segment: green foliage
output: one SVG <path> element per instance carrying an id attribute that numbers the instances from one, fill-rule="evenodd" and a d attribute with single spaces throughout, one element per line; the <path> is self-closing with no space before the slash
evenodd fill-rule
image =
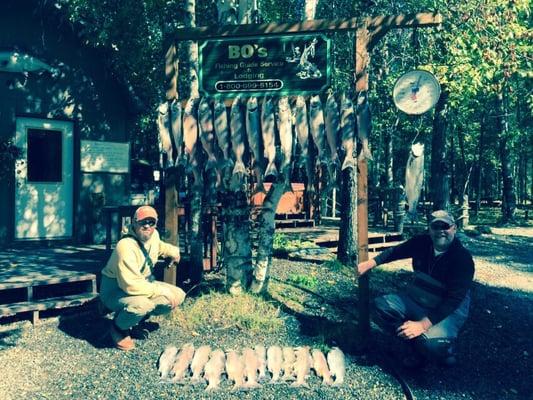
<path id="1" fill-rule="evenodd" d="M 402 183 L 409 144 L 416 139 L 426 143 L 426 150 L 431 148 L 432 112 L 419 117 L 408 116 L 395 109 L 391 97 L 391 90 L 397 78 L 409 69 L 420 68 L 432 71 L 449 93 L 447 114 L 449 146 L 454 137 L 453 152 L 459 161 L 453 167 L 459 185 L 466 179 L 470 166 L 478 166 L 484 171 L 483 196 L 497 197 L 500 164 L 498 150 L 499 139 L 494 106 L 495 97 L 505 89 L 509 94 L 509 130 L 508 145 L 516 164 L 521 157 L 531 160 L 533 99 L 532 83 L 533 59 L 530 5 L 529 0 L 445 0 L 437 2 L 425 0 L 355 2 L 348 0 L 334 0 L 318 4 L 316 19 L 333 19 L 434 11 L 444 15 L 441 27 L 417 29 L 399 29 L 388 32 L 373 51 L 370 69 L 370 102 L 373 112 L 373 131 L 370 139 L 376 161 L 370 163 L 369 188 L 374 187 L 385 172 L 383 137 L 392 135 L 395 182 Z M 101 50 L 106 55 L 102 59 L 119 79 L 141 100 L 143 110 L 132 128 L 133 145 L 132 156 L 157 162 L 158 150 L 154 119 L 156 106 L 164 97 L 164 37 L 185 24 L 184 2 L 177 0 L 55 0 L 56 6 L 76 28 L 85 43 Z M 332 33 L 332 86 L 336 92 L 353 90 L 354 44 L 353 33 Z M 303 1 L 261 0 L 259 4 L 262 18 L 265 22 L 287 22 L 301 19 Z M 216 17 L 216 4 L 210 0 L 196 0 L 196 25 L 211 25 Z M 481 160 L 476 159 L 480 133 L 484 134 L 486 152 Z M 276 247 L 288 249 L 287 242 Z"/>
<path id="2" fill-rule="evenodd" d="M 287 236 L 281 233 L 275 233 L 273 237 L 273 246 L 274 254 L 278 256 L 286 255 L 290 252 L 298 249 L 305 248 L 314 247 L 315 245 L 314 243 L 309 241 L 293 240 L 288 239 Z"/>
<path id="3" fill-rule="evenodd" d="M 7 139 L 3 138 L 5 139 L 0 139 L 0 180 L 1 180 L 7 177 L 13 176 L 15 165 L 15 160 L 21 156 L 21 149 L 14 145 L 11 139 Z"/>
<path id="4" fill-rule="evenodd" d="M 317 277 L 309 275 L 299 274 L 292 274 L 288 276 L 288 281 L 293 283 L 297 285 L 311 290 L 315 289 L 318 285 L 318 281 Z"/>

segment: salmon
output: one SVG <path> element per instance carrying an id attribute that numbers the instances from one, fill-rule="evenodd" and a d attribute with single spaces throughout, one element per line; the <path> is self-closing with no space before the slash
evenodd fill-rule
<path id="1" fill-rule="evenodd" d="M 170 133 L 170 123 L 169 106 L 167 102 L 164 102 L 159 105 L 158 110 L 157 124 L 158 128 L 160 148 L 160 151 L 167 155 L 165 165 L 163 165 L 163 169 L 173 165 L 173 154 L 172 143 Z"/>
<path id="2" fill-rule="evenodd" d="M 347 168 L 356 168 L 356 159 L 353 154 L 356 150 L 355 129 L 355 117 L 353 104 L 348 95 L 344 93 L 341 100 L 340 131 L 341 129 L 341 142 L 344 153 L 344 159 L 341 168 L 343 170 Z"/>
<path id="3" fill-rule="evenodd" d="M 265 192 L 263 184 L 263 171 L 262 166 L 263 162 L 263 153 L 260 128 L 260 114 L 258 105 L 258 101 L 256 97 L 250 97 L 246 104 L 246 130 L 252 161 L 252 166 L 256 180 L 256 187 L 255 192 Z"/>
<path id="4" fill-rule="evenodd" d="M 272 375 L 271 382 L 275 382 L 279 381 L 282 367 L 283 358 L 282 349 L 278 346 L 270 346 L 267 351 L 267 366 L 268 370 Z"/>
<path id="5" fill-rule="evenodd" d="M 258 361 L 258 374 L 259 372 L 258 379 L 260 381 L 266 379 L 266 348 L 262 345 L 256 345 L 254 349 L 255 350 Z"/>
<path id="6" fill-rule="evenodd" d="M 244 177 L 248 175 L 244 160 L 244 155 L 246 148 L 246 140 L 245 123 L 241 108 L 241 98 L 237 96 L 234 100 L 231 109 L 230 117 L 231 139 L 232 148 L 235 159 L 235 164 L 233 170 L 233 174 L 231 186 L 232 190 L 238 190 L 242 189 Z"/>
<path id="7" fill-rule="evenodd" d="M 326 115 L 325 122 L 326 136 L 329 147 L 330 152 L 331 160 L 335 165 L 339 165 L 338 158 L 338 154 L 337 150 L 338 146 L 338 135 L 340 124 L 340 119 L 339 114 L 338 105 L 332 92 L 330 92 L 327 98 L 326 103 Z"/>
<path id="8" fill-rule="evenodd" d="M 168 378 L 171 370 L 173 366 L 179 349 L 175 346 L 167 346 L 161 354 L 158 361 L 158 370 L 161 380 L 164 380 Z"/>
<path id="9" fill-rule="evenodd" d="M 343 352 L 338 347 L 334 347 L 328 352 L 327 358 L 329 369 L 332 375 L 335 376 L 335 380 L 333 384 L 334 386 L 338 386 L 344 383 L 346 365 L 345 364 L 345 357 Z"/>
<path id="10" fill-rule="evenodd" d="M 225 369 L 225 356 L 223 350 L 217 349 L 211 353 L 210 359 L 206 364 L 204 370 L 204 378 L 208 381 L 208 385 L 205 390 L 208 391 L 212 391 L 218 389 L 221 381 L 222 375 Z"/>
<path id="11" fill-rule="evenodd" d="M 170 110 L 171 126 L 172 136 L 176 153 L 174 156 L 174 164 L 175 166 L 179 165 L 182 157 L 183 151 L 183 142 L 182 119 L 182 110 L 180 101 L 178 99 L 174 99 L 170 106 Z"/>
<path id="12" fill-rule="evenodd" d="M 259 366 L 259 362 L 256 354 L 254 350 L 250 348 L 243 349 L 243 353 L 242 357 L 244 366 L 244 370 L 246 378 L 246 383 L 244 386 L 247 388 L 258 388 L 262 386 L 257 382 L 257 375 Z"/>
<path id="13" fill-rule="evenodd" d="M 295 352 L 294 372 L 296 376 L 296 381 L 291 384 L 291 386 L 298 387 L 302 386 L 309 387 L 309 386 L 306 380 L 310 373 L 310 370 L 313 364 L 313 359 L 310 353 L 309 346 L 303 346 L 297 348 Z"/>
<path id="14" fill-rule="evenodd" d="M 215 151 L 215 138 L 213 117 L 213 113 L 208 99 L 204 97 L 201 100 L 198 107 L 198 115 L 200 130 L 200 139 L 204 150 L 207 154 L 208 158 L 205 168 L 205 171 L 216 167 L 217 161 Z"/>
<path id="15" fill-rule="evenodd" d="M 294 364 L 296 360 L 295 355 L 294 349 L 291 347 L 285 347 L 282 349 L 283 357 L 283 361 L 282 368 L 284 372 L 283 375 L 283 380 L 294 380 Z"/>
<path id="16" fill-rule="evenodd" d="M 415 143 L 411 146 L 411 150 L 408 159 L 405 174 L 405 191 L 408 207 L 408 213 L 412 219 L 416 219 L 416 211 L 424 179 L 424 144 L 420 143 Z"/>
<path id="17" fill-rule="evenodd" d="M 171 378 L 172 382 L 177 382 L 182 381 L 185 377 L 185 375 L 189 368 L 191 361 L 193 357 L 195 349 L 193 343 L 185 343 L 181 348 L 177 356 L 173 367 L 170 373 Z"/>
<path id="18" fill-rule="evenodd" d="M 244 387 L 244 381 L 245 377 L 244 364 L 242 358 L 236 351 L 232 350 L 228 350 L 226 353 L 226 370 L 228 378 L 234 382 L 233 390 L 237 390 Z"/>
<path id="19" fill-rule="evenodd" d="M 369 138 L 371 134 L 371 130 L 372 126 L 371 121 L 371 111 L 369 106 L 368 97 L 368 93 L 365 91 L 359 93 L 357 100 L 357 127 L 358 137 L 362 145 L 362 150 L 359 156 L 360 158 L 363 157 L 367 159 L 372 159 L 371 152 L 369 146 Z"/>
<path id="20" fill-rule="evenodd" d="M 192 373 L 191 382 L 196 383 L 200 382 L 202 373 L 206 363 L 209 359 L 209 356 L 211 351 L 211 347 L 207 345 L 203 345 L 198 348 L 195 353 L 191 362 L 190 368 Z"/>
<path id="21" fill-rule="evenodd" d="M 332 385 L 333 381 L 331 375 L 327 362 L 327 359 L 321 351 L 317 349 L 313 349 L 311 353 L 313 360 L 313 368 L 315 372 L 318 377 L 322 378 L 324 385 Z"/>
<path id="22" fill-rule="evenodd" d="M 261 117 L 261 127 L 264 150 L 264 157 L 266 160 L 267 164 L 263 178 L 272 177 L 276 178 L 278 173 L 275 161 L 276 155 L 275 132 L 275 125 L 274 104 L 271 96 L 264 96 Z"/>

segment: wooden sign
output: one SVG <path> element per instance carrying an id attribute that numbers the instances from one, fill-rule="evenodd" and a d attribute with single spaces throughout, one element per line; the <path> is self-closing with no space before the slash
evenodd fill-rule
<path id="1" fill-rule="evenodd" d="M 199 51 L 200 79 L 200 90 L 207 96 L 225 95 L 255 95 L 268 93 L 279 94 L 297 94 L 316 93 L 322 91 L 330 85 L 330 40 L 323 35 L 288 35 L 284 36 L 235 38 L 227 39 L 207 40 L 201 46 Z"/>

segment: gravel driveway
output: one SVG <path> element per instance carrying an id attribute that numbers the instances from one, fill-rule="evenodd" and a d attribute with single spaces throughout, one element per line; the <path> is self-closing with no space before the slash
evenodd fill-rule
<path id="1" fill-rule="evenodd" d="M 405 398 L 398 382 L 391 374 L 373 339 L 367 353 L 348 356 L 346 384 L 338 388 L 322 386 L 316 376 L 309 379 L 310 389 L 292 388 L 286 384 L 272 385 L 266 384 L 260 389 L 232 393 L 226 379 L 218 392 L 209 395 L 204 392 L 205 385 L 159 384 L 156 366 L 158 355 L 166 345 L 192 342 L 196 345 L 209 344 L 225 349 L 242 347 L 261 343 L 265 345 L 320 345 L 322 338 L 303 335 L 295 316 L 286 314 L 286 329 L 282 334 L 254 336 L 232 329 L 205 330 L 194 336 L 188 335 L 165 319 L 161 320 L 162 328 L 145 341 L 137 341 L 137 350 L 126 353 L 110 348 L 105 334 L 109 320 L 90 314 L 63 314 L 58 317 L 49 318 L 35 328 L 23 321 L 0 325 L 0 364 L 3 370 L 0 385 L 0 399 L 294 399 L 400 399 Z M 415 374 L 403 374 L 418 399 L 531 399 L 533 391 L 531 376 L 533 294 L 532 228 L 501 235 L 497 234 L 463 239 L 474 255 L 477 269 L 471 315 L 458 346 L 459 365 L 452 369 L 430 366 Z M 352 278 L 335 274 L 318 265 L 276 259 L 272 274 L 282 279 L 289 269 L 293 273 L 315 273 L 328 281 L 335 279 L 345 296 L 353 298 L 356 289 Z M 394 289 L 407 272 L 406 263 L 397 263 L 382 267 L 371 276 L 371 291 L 373 296 Z"/>

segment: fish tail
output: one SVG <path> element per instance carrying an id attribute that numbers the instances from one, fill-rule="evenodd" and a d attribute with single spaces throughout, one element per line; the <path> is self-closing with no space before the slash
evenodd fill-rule
<path id="1" fill-rule="evenodd" d="M 205 168 L 206 172 L 207 171 L 216 167 L 217 163 L 217 161 L 214 157 L 210 157 L 207 162 Z"/>
<path id="2" fill-rule="evenodd" d="M 364 140 L 362 144 L 362 150 L 360 154 L 359 155 L 359 159 L 373 160 L 373 158 L 371 152 L 371 151 L 368 145 L 368 141 Z"/>
<path id="3" fill-rule="evenodd" d="M 264 176 L 266 177 L 271 176 L 276 177 L 278 173 L 276 166 L 274 161 L 271 161 L 267 166 Z"/>
<path id="4" fill-rule="evenodd" d="M 262 193 L 266 193 L 266 190 L 262 181 L 257 183 L 252 193 L 252 196 L 256 194 L 261 192 Z"/>
<path id="5" fill-rule="evenodd" d="M 243 162 L 241 161 L 237 161 L 234 166 L 233 173 L 233 175 L 237 175 L 246 176 L 247 174 L 246 168 Z"/>
<path id="6" fill-rule="evenodd" d="M 352 154 L 347 154 L 345 157 L 345 158 L 341 167 L 341 170 L 345 170 L 347 168 L 355 168 L 356 166 L 356 161 L 353 156 Z"/>

